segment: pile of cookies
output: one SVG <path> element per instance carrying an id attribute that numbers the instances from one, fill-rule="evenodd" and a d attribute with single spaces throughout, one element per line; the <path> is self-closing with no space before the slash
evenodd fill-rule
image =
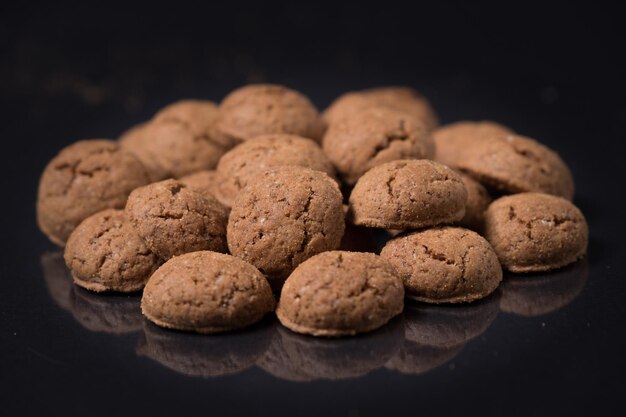
<path id="1" fill-rule="evenodd" d="M 40 181 L 37 205 L 38 225 L 51 241 L 65 248 L 64 258 L 76 284 L 93 292 L 143 292 L 141 307 L 144 316 L 161 327 L 204 333 L 224 332 L 249 326 L 273 310 L 282 324 L 295 332 L 319 336 L 353 335 L 377 329 L 403 311 L 405 297 L 432 304 L 472 302 L 491 295 L 502 282 L 502 269 L 523 273 L 553 270 L 575 262 L 587 253 L 588 229 L 584 216 L 571 202 L 575 189 L 569 168 L 554 151 L 497 123 L 464 121 L 440 127 L 435 113 L 425 98 L 408 87 L 384 87 L 342 94 L 321 115 L 309 99 L 300 93 L 279 85 L 249 85 L 232 92 L 218 105 L 208 101 L 184 100 L 163 108 L 151 120 L 130 129 L 117 140 L 84 140 L 64 148 L 47 166 Z M 379 254 L 339 250 L 346 226 L 387 230 L 390 238 Z"/>

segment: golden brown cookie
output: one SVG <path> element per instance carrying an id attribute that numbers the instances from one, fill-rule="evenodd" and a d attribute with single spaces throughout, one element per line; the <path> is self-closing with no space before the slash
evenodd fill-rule
<path id="1" fill-rule="evenodd" d="M 228 245 L 231 253 L 253 264 L 267 276 L 273 288 L 278 289 L 294 268 L 307 259 L 321 252 L 338 248 L 345 229 L 344 215 L 342 207 L 342 197 L 336 182 L 325 173 L 302 167 L 284 166 L 267 171 L 260 176 L 259 180 L 246 187 L 235 201 L 230 214 L 227 229 Z"/>
<path id="2" fill-rule="evenodd" d="M 66 264 L 72 271 L 74 282 L 78 285 L 89 290 L 97 292 L 111 291 L 122 292 L 132 292 L 142 290 L 149 277 L 159 265 L 159 258 L 150 251 L 144 242 L 126 220 L 123 210 L 108 209 L 97 213 L 84 220 L 72 233 L 67 242 L 64 255 Z"/>
<path id="3" fill-rule="evenodd" d="M 217 118 L 218 110 L 216 103 L 208 100 L 198 100 L 188 99 L 186 100 L 180 100 L 165 107 L 156 113 L 153 118 L 153 121 L 172 121 L 178 123 L 187 125 L 198 134 L 202 134 L 211 135 L 215 128 L 215 123 Z M 223 144 L 225 148 L 232 144 Z"/>
<path id="4" fill-rule="evenodd" d="M 522 193 L 497 199 L 487 209 L 485 223 L 485 236 L 494 248 L 503 267 L 512 272 L 532 272 L 553 270 L 574 262 L 584 256 L 587 250 L 588 236 L 588 227 L 584 216 L 578 208 L 566 199 L 552 195 L 537 193 Z"/>
<path id="5" fill-rule="evenodd" d="M 478 182 L 467 175 L 460 173 L 459 174 L 467 190 L 467 197 L 464 217 L 455 224 L 478 232 L 482 232 L 484 225 L 485 212 L 492 200 L 485 187 Z"/>
<path id="6" fill-rule="evenodd" d="M 274 309 L 275 301 L 270 287 L 264 276 L 255 267 L 240 259 L 232 256 L 209 251 L 198 251 L 174 257 L 161 266 L 151 277 L 144 290 L 141 305 L 142 312 L 146 318 L 161 327 L 204 333 L 214 333 L 239 329 L 250 325 L 260 320 L 266 314 Z"/>
<path id="7" fill-rule="evenodd" d="M 218 113 L 217 128 L 219 134 L 228 140 L 236 142 L 241 142 L 263 134 L 278 134 L 283 133 L 297 135 L 317 140 L 321 137 L 323 126 L 317 110 L 308 98 L 299 92 L 279 85 L 265 84 L 254 84 L 242 87 L 232 92 L 221 102 Z"/>
<path id="8" fill-rule="evenodd" d="M 385 245 L 380 255 L 391 264 L 403 280 L 407 297 L 429 303 L 448 303 L 471 302 L 485 297 L 495 291 L 502 279 L 502 270 L 495 253 L 487 241 L 475 232 L 457 227 L 442 227 L 415 232 L 392 239 Z"/>
<path id="9" fill-rule="evenodd" d="M 217 167 L 219 178 L 215 192 L 219 201 L 228 207 L 232 206 L 235 199 L 248 184 L 258 179 L 264 171 L 275 167 L 287 165 L 301 166 L 324 172 L 334 178 L 334 168 L 317 143 L 310 139 L 288 134 L 269 134 L 253 138 L 237 146 L 228 152 L 221 158 Z"/>
<path id="10" fill-rule="evenodd" d="M 352 185 L 367 171 L 374 167 L 390 161 L 402 159 L 428 159 L 434 157 L 434 144 L 432 138 L 422 122 L 418 119 L 406 113 L 382 107 L 368 108 L 341 119 L 330 125 L 323 139 L 323 149 L 326 154 L 346 183 Z"/>
<path id="11" fill-rule="evenodd" d="M 324 111 L 323 116 L 325 122 L 329 125 L 346 116 L 350 117 L 354 114 L 370 107 L 385 107 L 407 113 L 421 120 L 429 131 L 433 129 L 438 125 L 438 119 L 436 114 L 427 99 L 415 90 L 409 87 L 395 86 L 379 87 L 358 91 L 345 93 L 339 97 Z"/>
<path id="12" fill-rule="evenodd" d="M 283 286 L 276 314 L 281 323 L 292 331 L 317 336 L 345 336 L 368 332 L 380 327 L 402 312 L 403 307 L 404 289 L 401 281 L 390 264 L 376 254 L 339 251 L 328 251 L 315 256 L 299 265 L 289 277 Z"/>
<path id="13" fill-rule="evenodd" d="M 127 218 L 138 234 L 145 242 L 149 249 L 163 259 L 189 252 L 204 250 L 211 250 L 219 252 L 226 252 L 226 235 L 227 211 L 217 200 L 194 191 L 179 181 L 170 179 L 138 188 L 131 193 L 125 210 Z"/>
<path id="14" fill-rule="evenodd" d="M 217 172 L 214 170 L 204 170 L 180 178 L 179 181 L 191 189 L 201 194 L 206 197 L 216 198 L 215 195 L 215 190 L 218 179 L 217 178 Z"/>
<path id="15" fill-rule="evenodd" d="M 91 215 L 107 208 L 123 208 L 129 194 L 132 190 L 149 182 L 147 172 L 137 158 L 120 148 L 116 142 L 108 140 L 83 140 L 75 143 L 63 149 L 46 167 L 40 179 L 37 203 L 37 221 L 42 232 L 54 243 L 63 247 L 69 235 L 80 222 Z"/>
<path id="16" fill-rule="evenodd" d="M 460 176 L 448 167 L 429 160 L 397 160 L 375 167 L 360 178 L 350 196 L 350 214 L 354 223 L 358 225 L 400 230 L 426 227 L 444 223 L 450 223 L 461 220 L 464 216 L 467 197 L 467 191 Z"/>

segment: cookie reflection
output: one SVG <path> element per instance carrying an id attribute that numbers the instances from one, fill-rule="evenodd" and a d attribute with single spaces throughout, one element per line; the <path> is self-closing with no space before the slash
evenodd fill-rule
<path id="1" fill-rule="evenodd" d="M 74 317 L 82 326 L 91 331 L 96 332 L 103 332 L 117 334 L 129 333 L 141 330 L 143 320 L 140 309 L 141 296 L 138 294 L 134 295 L 112 294 L 100 294 L 92 293 L 79 287 L 74 285 L 71 294 L 71 309 Z"/>
<path id="2" fill-rule="evenodd" d="M 71 311 L 71 296 L 73 285 L 71 275 L 65 264 L 62 251 L 44 252 L 40 258 L 43 277 L 50 295 L 55 303 L 64 310 Z"/>
<path id="3" fill-rule="evenodd" d="M 256 361 L 267 349 L 274 333 L 274 317 L 267 318 L 252 326 L 235 332 L 205 335 L 162 329 L 144 319 L 143 333 L 139 340 L 136 351 L 139 356 L 145 356 L 174 371 L 189 376 L 212 377 L 238 373 L 254 365 Z"/>
<path id="4" fill-rule="evenodd" d="M 501 288 L 502 293 L 501 310 L 506 312 L 528 317 L 540 316 L 557 310 L 572 302 L 583 290 L 588 276 L 588 260 L 585 258 L 576 263 L 560 270 L 544 274 L 519 275 L 513 274 L 505 275 Z"/>
<path id="5" fill-rule="evenodd" d="M 415 303 L 407 303 L 405 310 L 405 339 L 403 345 L 397 354 L 386 364 L 386 368 L 407 374 L 421 374 L 437 368 L 450 361 L 460 353 L 468 342 L 484 333 L 498 315 L 499 309 L 500 293 L 496 292 L 484 300 L 470 304 L 448 306 L 444 305 L 435 306 Z"/>
<path id="6" fill-rule="evenodd" d="M 329 379 L 333 380 L 351 378 L 362 376 L 373 370 L 381 367 L 392 357 L 396 354 L 402 343 L 404 325 L 402 317 L 396 317 L 386 325 L 373 332 L 353 337 L 332 339 L 318 338 L 296 334 L 277 324 L 277 332 L 268 350 L 256 364 L 275 377 L 292 381 L 309 381 L 321 379 Z"/>

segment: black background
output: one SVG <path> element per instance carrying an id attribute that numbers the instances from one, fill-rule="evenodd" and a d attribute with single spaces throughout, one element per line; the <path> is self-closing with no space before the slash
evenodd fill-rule
<path id="1" fill-rule="evenodd" d="M 406 5 L 391 2 L 363 3 L 287 2 L 275 5 L 260 1 L 252 4 L 235 2 L 197 7 L 180 2 L 112 7 L 108 2 L 1 6 L 0 49 L 2 229 L 0 275 L 0 402 L 6 415 L 50 412 L 83 415 L 200 413 L 210 415 L 396 415 L 429 414 L 526 415 L 611 413 L 623 408 L 626 343 L 624 337 L 626 286 L 624 279 L 624 207 L 623 166 L 626 119 L 623 10 L 615 4 L 556 2 L 534 6 L 526 2 L 492 4 L 435 2 Z M 411 84 L 429 97 L 445 123 L 461 119 L 493 119 L 556 149 L 573 169 L 577 187 L 576 203 L 586 213 L 591 230 L 587 281 L 579 297 L 550 315 L 528 318 L 503 313 L 450 364 L 419 376 L 408 376 L 379 368 L 361 379 L 293 383 L 272 377 L 257 368 L 221 378 L 188 378 L 135 354 L 139 334 L 114 335 L 88 331 L 51 300 L 42 277 L 40 256 L 55 249 L 36 229 L 34 207 L 38 178 L 48 160 L 61 148 L 79 139 L 116 136 L 175 99 L 194 97 L 218 101 L 230 90 L 248 82 L 278 82 L 306 93 L 321 109 L 343 91 L 385 84 Z"/>

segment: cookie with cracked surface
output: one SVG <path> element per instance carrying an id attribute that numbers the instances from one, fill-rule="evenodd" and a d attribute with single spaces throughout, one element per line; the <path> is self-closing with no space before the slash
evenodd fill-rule
<path id="1" fill-rule="evenodd" d="M 218 179 L 216 170 L 204 170 L 179 178 L 179 181 L 191 189 L 201 194 L 206 197 L 215 198 L 215 191 Z"/>
<path id="2" fill-rule="evenodd" d="M 397 160 L 375 167 L 360 178 L 350 196 L 350 216 L 355 224 L 365 226 L 399 230 L 420 228 L 458 221 L 464 217 L 467 191 L 461 177 L 449 167 L 428 160 Z"/>
<path id="3" fill-rule="evenodd" d="M 478 232 L 482 232 L 484 225 L 485 212 L 492 200 L 485 187 L 478 182 L 467 175 L 460 173 L 459 174 L 467 190 L 467 197 L 464 217 L 456 224 L 458 225 Z"/>
<path id="4" fill-rule="evenodd" d="M 552 270 L 571 264 L 586 254 L 588 241 L 588 225 L 582 212 L 573 204 L 564 198 L 542 193 L 522 193 L 497 199 L 487 209 L 485 221 L 485 236 L 495 250 L 504 268 L 512 272 L 535 272 Z"/>
<path id="5" fill-rule="evenodd" d="M 204 250 L 209 250 L 220 252 L 226 252 L 226 234 L 227 210 L 214 198 L 200 194 L 177 180 L 170 179 L 138 188 L 130 194 L 125 210 L 126 216 L 130 223 L 145 242 L 149 249 L 162 258 L 166 259 L 189 252 Z"/>
<path id="6" fill-rule="evenodd" d="M 109 140 L 83 140 L 75 143 L 63 149 L 46 167 L 40 179 L 37 202 L 37 222 L 42 232 L 54 243 L 62 247 L 73 230 L 81 221 L 93 214 L 108 208 L 123 208 L 131 191 L 149 182 L 148 174 L 138 159 L 130 153 L 122 150 L 116 142 Z"/>
<path id="7" fill-rule="evenodd" d="M 337 98 L 323 113 L 323 117 L 325 121 L 329 125 L 342 118 L 347 117 L 351 117 L 355 113 L 371 107 L 385 107 L 407 113 L 421 120 L 429 131 L 437 127 L 438 123 L 437 115 L 426 98 L 414 89 L 409 87 L 401 86 L 389 86 L 385 87 L 377 87 L 359 91 L 355 91 L 346 93 Z"/>
<path id="8" fill-rule="evenodd" d="M 345 336 L 368 332 L 381 327 L 394 317 L 402 312 L 404 304 L 404 290 L 401 279 L 397 276 L 392 266 L 380 256 L 370 253 L 335 251 L 328 251 L 315 256 L 299 265 L 286 281 L 282 289 L 279 304 L 276 311 L 277 317 L 284 326 L 295 332 L 319 336 Z"/>
<path id="9" fill-rule="evenodd" d="M 294 135 L 282 134 L 270 134 L 256 137 L 237 146 L 225 154 L 220 160 L 217 167 L 219 178 L 215 192 L 219 201 L 228 207 L 232 206 L 235 199 L 248 184 L 258 179 L 263 172 L 274 167 L 289 165 L 296 166 L 301 166 L 324 172 L 334 178 L 334 168 L 317 143 L 310 139 Z"/>
<path id="10" fill-rule="evenodd" d="M 326 154 L 346 183 L 352 186 L 368 170 L 389 161 L 403 159 L 428 159 L 434 157 L 434 143 L 430 134 L 420 120 L 406 113 L 382 107 L 372 107 L 353 114 L 349 117 L 343 118 L 330 125 L 323 139 L 323 149 Z"/>
<path id="11" fill-rule="evenodd" d="M 266 279 L 255 267 L 240 259 L 229 255 L 208 251 L 199 251 L 178 256 L 166 262 L 152 275 L 144 290 L 141 305 L 142 312 L 146 318 L 161 327 L 201 333 L 215 333 L 244 328 L 262 319 L 263 316 L 274 309 L 275 301 L 270 287 Z"/>
<path id="12" fill-rule="evenodd" d="M 228 245 L 231 253 L 253 264 L 267 276 L 273 288 L 278 289 L 290 273 L 302 262 L 316 254 L 339 247 L 345 227 L 342 199 L 337 183 L 325 173 L 307 168 L 294 166 L 284 166 L 267 171 L 260 176 L 259 180 L 246 187 L 235 201 L 230 214 L 227 229 Z"/>
<path id="13" fill-rule="evenodd" d="M 415 232 L 390 240 L 381 251 L 381 256 L 393 266 L 404 282 L 407 297 L 423 302 L 432 303 L 450 303 L 471 302 L 485 297 L 496 290 L 502 279 L 502 270 L 495 252 L 485 239 L 473 231 L 456 227 L 442 227 Z"/>
<path id="14" fill-rule="evenodd" d="M 317 140 L 322 136 L 323 126 L 317 109 L 306 96 L 296 91 L 280 85 L 266 84 L 252 84 L 237 89 L 230 93 L 221 103 L 218 110 L 217 129 L 218 134 L 230 141 L 241 142 L 263 134 L 293 134 Z"/>
<path id="15" fill-rule="evenodd" d="M 159 258 L 150 251 L 144 242 L 126 220 L 123 210 L 108 209 L 93 215 L 81 222 L 68 239 L 64 255 L 65 262 L 72 272 L 73 279 L 76 284 L 86 289 L 97 292 L 111 291 L 120 292 L 132 292 L 142 290 L 149 277 L 159 265 Z"/>

